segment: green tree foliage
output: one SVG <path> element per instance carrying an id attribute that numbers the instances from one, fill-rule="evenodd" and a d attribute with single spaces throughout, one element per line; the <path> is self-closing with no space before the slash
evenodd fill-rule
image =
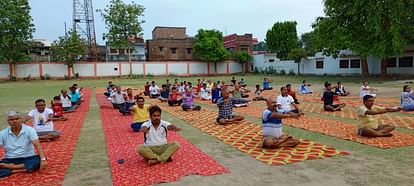
<path id="1" fill-rule="evenodd" d="M 217 74 L 217 67 L 216 63 L 225 61 L 229 57 L 229 53 L 224 46 L 223 41 L 223 37 L 221 32 L 217 30 L 208 30 L 200 29 L 195 37 L 194 44 L 194 55 L 199 59 L 202 61 L 209 62 L 214 62 L 215 66 L 215 70 Z"/>
<path id="2" fill-rule="evenodd" d="M 296 49 L 292 49 L 288 55 L 288 59 L 294 60 L 297 63 L 298 67 L 298 75 L 300 75 L 300 63 L 302 59 L 306 59 L 307 57 L 307 53 L 305 49 L 303 48 L 294 48 Z"/>
<path id="3" fill-rule="evenodd" d="M 291 50 L 298 47 L 297 46 L 298 38 L 296 28 L 297 23 L 294 21 L 289 21 L 285 22 L 278 22 L 274 24 L 272 28 L 267 31 L 265 41 L 268 48 L 270 50 L 277 53 L 277 57 L 281 59 L 286 59 Z"/>
<path id="4" fill-rule="evenodd" d="M 306 52 L 307 56 L 313 56 L 318 52 L 322 52 L 323 46 L 322 48 L 321 44 L 316 36 L 315 32 L 313 31 L 310 32 L 302 34 L 299 41 L 298 42 L 299 47 L 304 48 Z"/>
<path id="5" fill-rule="evenodd" d="M 316 24 L 314 25 L 316 34 L 325 45 L 325 53 L 330 54 L 337 54 L 339 49 L 349 49 L 359 54 L 363 59 L 363 75 L 368 75 L 368 70 L 366 62 L 366 58 L 371 55 L 382 59 L 385 59 L 395 56 L 401 55 L 405 46 L 409 43 L 413 41 L 413 24 L 414 26 L 413 16 L 414 4 L 412 0 L 376 1 L 352 0 L 347 1 L 329 0 L 324 1 L 326 17 L 318 18 Z M 386 73 L 386 62 L 383 60 L 382 73 Z"/>
<path id="6" fill-rule="evenodd" d="M 67 67 L 72 69 L 72 74 L 74 74 L 73 64 L 84 55 L 87 53 L 87 49 L 85 43 L 75 31 L 69 31 L 67 36 L 63 36 L 59 37 L 59 39 L 53 42 L 51 47 L 52 53 L 52 60 L 55 61 L 63 61 L 69 66 Z M 70 77 L 70 74 L 67 75 Z"/>
<path id="7" fill-rule="evenodd" d="M 267 51 L 268 49 L 265 42 L 263 41 L 259 42 L 258 44 L 254 45 L 254 51 Z"/>
<path id="8" fill-rule="evenodd" d="M 243 72 L 244 73 L 245 71 L 244 66 L 245 68 L 245 64 L 250 62 L 253 61 L 253 57 L 248 52 L 244 51 L 238 51 L 232 54 L 234 55 L 232 56 L 233 60 L 237 61 L 238 63 L 242 64 Z"/>
<path id="9" fill-rule="evenodd" d="M 29 4 L 27 0 L 0 0 L 0 5 L 0 61 L 10 62 L 14 64 L 19 61 L 27 59 L 27 53 L 29 46 L 28 40 L 32 38 L 32 34 L 35 30 L 30 13 L 30 8 Z M 10 74 L 11 76 L 15 76 L 15 74 Z"/>
<path id="10" fill-rule="evenodd" d="M 133 2 L 129 4 L 124 3 L 122 0 L 111 0 L 109 6 L 108 4 L 104 10 L 98 10 L 101 14 L 108 30 L 108 33 L 104 33 L 103 38 L 108 41 L 110 46 L 116 48 L 123 49 L 127 48 L 128 49 L 130 65 L 130 75 L 132 75 L 132 69 L 131 58 L 130 54 L 131 44 L 130 40 L 131 40 L 135 37 L 142 35 L 142 24 L 146 22 L 140 19 L 145 9 L 142 5 L 137 4 Z"/>

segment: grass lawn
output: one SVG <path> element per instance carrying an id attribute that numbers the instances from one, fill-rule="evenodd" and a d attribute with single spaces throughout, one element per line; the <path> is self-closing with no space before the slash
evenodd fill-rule
<path id="1" fill-rule="evenodd" d="M 170 114 L 163 112 L 164 118 L 184 129 L 181 133 L 184 137 L 225 166 L 230 169 L 231 173 L 227 174 L 208 177 L 192 176 L 183 177 L 179 182 L 169 183 L 165 185 L 273 185 L 277 184 L 284 185 L 412 185 L 414 181 L 414 146 L 385 150 L 295 128 L 285 126 L 283 130 L 295 136 L 312 140 L 343 150 L 353 153 L 347 156 L 337 156 L 329 159 L 307 161 L 283 166 L 269 166 L 245 155 L 231 146 L 225 144 L 178 119 L 174 118 Z M 101 123 L 99 109 L 93 92 L 89 111 L 80 135 L 74 155 L 64 181 L 64 185 L 112 185 L 110 171 L 107 156 L 105 140 Z M 81 86 L 91 88 L 104 87 L 109 79 L 100 79 L 98 80 L 25 81 L 13 82 L 0 82 L 0 118 L 4 121 L 0 123 L 0 128 L 5 128 L 7 125 L 5 113 L 9 110 L 17 110 L 24 113 L 29 112 L 34 106 L 34 101 L 39 98 L 50 101 L 52 97 L 59 94 L 60 89 L 67 88 L 73 83 L 77 83 Z M 280 86 L 289 83 L 298 88 L 303 79 L 313 84 L 314 91 L 321 91 L 323 82 L 327 81 L 332 82 L 342 81 L 348 89 L 355 94 L 364 78 L 356 77 L 325 77 L 309 76 L 305 77 L 289 76 L 267 76 L 274 80 L 272 84 L 278 91 Z M 367 79 L 371 86 L 381 89 L 377 94 L 389 97 L 398 97 L 404 82 L 388 81 L 377 79 Z M 166 77 L 147 77 L 147 79 L 111 79 L 114 84 L 142 88 L 145 82 L 155 80 L 160 84 L 165 82 Z M 244 80 L 248 85 L 260 84 L 265 76 L 261 75 L 244 75 Z M 223 80 L 230 82 L 232 76 L 217 76 L 207 78 L 214 81 Z M 176 77 L 181 81 L 190 81 L 194 84 L 199 77 Z M 249 121 L 260 124 L 260 120 L 248 117 Z M 175 77 L 169 77 L 171 84 Z M 206 105 L 202 105 L 211 109 L 217 109 Z M 406 129 L 406 134 L 414 131 Z M 236 75 L 238 81 L 242 76 Z M 346 119 L 344 121 L 353 122 Z"/>

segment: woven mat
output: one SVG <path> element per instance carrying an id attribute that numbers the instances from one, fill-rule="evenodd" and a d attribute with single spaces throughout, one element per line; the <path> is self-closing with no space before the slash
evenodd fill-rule
<path id="1" fill-rule="evenodd" d="M 57 140 L 50 142 L 42 142 L 42 147 L 48 159 L 48 166 L 46 170 L 29 173 L 18 173 L 6 178 L 0 179 L 0 185 L 4 186 L 13 185 L 61 185 L 63 181 L 72 158 L 80 132 L 82 126 L 87 113 L 89 109 L 89 105 L 91 93 L 91 89 L 83 89 L 82 93 L 84 94 L 84 101 L 77 110 L 76 112 L 64 114 L 68 119 L 67 121 L 54 121 L 54 128 L 62 132 L 62 136 Z M 3 150 L 0 154 L 3 157 Z"/>
<path id="2" fill-rule="evenodd" d="M 170 107 L 164 103 L 160 103 L 155 100 L 151 101 L 159 105 L 163 108 L 162 109 L 170 113 L 178 118 L 186 121 L 193 126 L 210 135 L 217 138 L 225 143 L 230 145 L 247 154 L 269 165 L 282 165 L 294 163 L 307 160 L 330 157 L 337 155 L 346 155 L 350 153 L 340 151 L 322 144 L 304 139 L 300 139 L 301 143 L 294 148 L 264 149 L 261 148 L 262 144 L 262 130 L 261 126 L 244 121 L 240 124 L 226 125 L 224 126 L 216 124 L 217 112 L 205 109 L 198 111 L 194 111 L 186 112 L 182 111 L 181 107 Z"/>
<path id="3" fill-rule="evenodd" d="M 393 136 L 384 138 L 374 138 L 362 137 L 357 135 L 357 126 L 355 125 L 339 121 L 332 119 L 321 118 L 321 117 L 306 115 L 298 120 L 290 119 L 285 119 L 283 124 L 297 128 L 299 128 L 314 132 L 316 132 L 335 137 L 360 143 L 385 149 L 398 147 L 409 146 L 414 145 L 414 135 L 402 133 L 398 131 L 393 131 Z M 265 106 L 250 105 L 247 107 L 237 108 L 233 109 L 233 111 L 245 114 L 257 118 L 262 118 L 262 112 L 265 108 Z"/>
<path id="4" fill-rule="evenodd" d="M 177 133 L 170 131 L 168 133 L 168 141 L 176 141 L 180 143 L 181 147 L 179 151 L 172 157 L 173 161 L 169 163 L 155 165 L 150 167 L 145 162 L 142 157 L 137 154 L 136 149 L 139 144 L 143 144 L 143 133 L 135 133 L 131 131 L 130 124 L 133 120 L 132 116 L 123 116 L 116 110 L 111 108 L 111 104 L 106 98 L 101 91 L 97 91 L 96 97 L 101 108 L 101 117 L 106 139 L 109 160 L 113 183 L 115 185 L 146 185 L 160 183 L 177 181 L 182 177 L 193 174 L 208 176 L 230 172 L 228 170 L 189 142 Z M 122 165 L 117 162 L 121 159 L 125 160 Z"/>

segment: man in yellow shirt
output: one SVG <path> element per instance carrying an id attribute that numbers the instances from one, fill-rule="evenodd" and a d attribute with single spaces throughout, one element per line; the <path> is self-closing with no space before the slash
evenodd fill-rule
<path id="1" fill-rule="evenodd" d="M 375 97 L 371 95 L 364 95 L 363 100 L 364 106 L 359 107 L 358 112 L 358 119 L 360 120 L 360 124 L 358 128 L 358 135 L 362 136 L 373 137 L 388 137 L 392 136 L 391 132 L 395 129 L 395 126 L 391 125 L 382 124 L 377 115 L 382 114 L 389 112 L 397 112 L 401 110 L 401 108 L 400 107 L 390 108 L 385 108 L 377 106 L 374 106 Z"/>
<path id="2" fill-rule="evenodd" d="M 149 111 L 150 105 L 145 104 L 145 101 L 143 97 L 138 96 L 136 99 L 136 105 L 133 106 L 128 109 L 133 113 L 134 121 L 131 125 L 131 129 L 132 128 L 134 132 L 139 132 L 141 125 L 149 120 Z"/>

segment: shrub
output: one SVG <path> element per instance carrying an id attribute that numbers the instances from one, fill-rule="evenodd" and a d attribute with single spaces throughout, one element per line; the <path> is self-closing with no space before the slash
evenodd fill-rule
<path id="1" fill-rule="evenodd" d="M 75 73 L 75 77 L 76 79 L 79 78 L 79 73 Z"/>
<path id="2" fill-rule="evenodd" d="M 280 72 L 280 75 L 286 75 L 286 72 L 283 68 Z"/>
<path id="3" fill-rule="evenodd" d="M 12 75 L 10 75 L 8 76 L 10 81 L 17 81 L 17 77 Z"/>
<path id="4" fill-rule="evenodd" d="M 290 69 L 289 71 L 289 75 L 296 75 L 296 74 L 293 69 Z"/>

